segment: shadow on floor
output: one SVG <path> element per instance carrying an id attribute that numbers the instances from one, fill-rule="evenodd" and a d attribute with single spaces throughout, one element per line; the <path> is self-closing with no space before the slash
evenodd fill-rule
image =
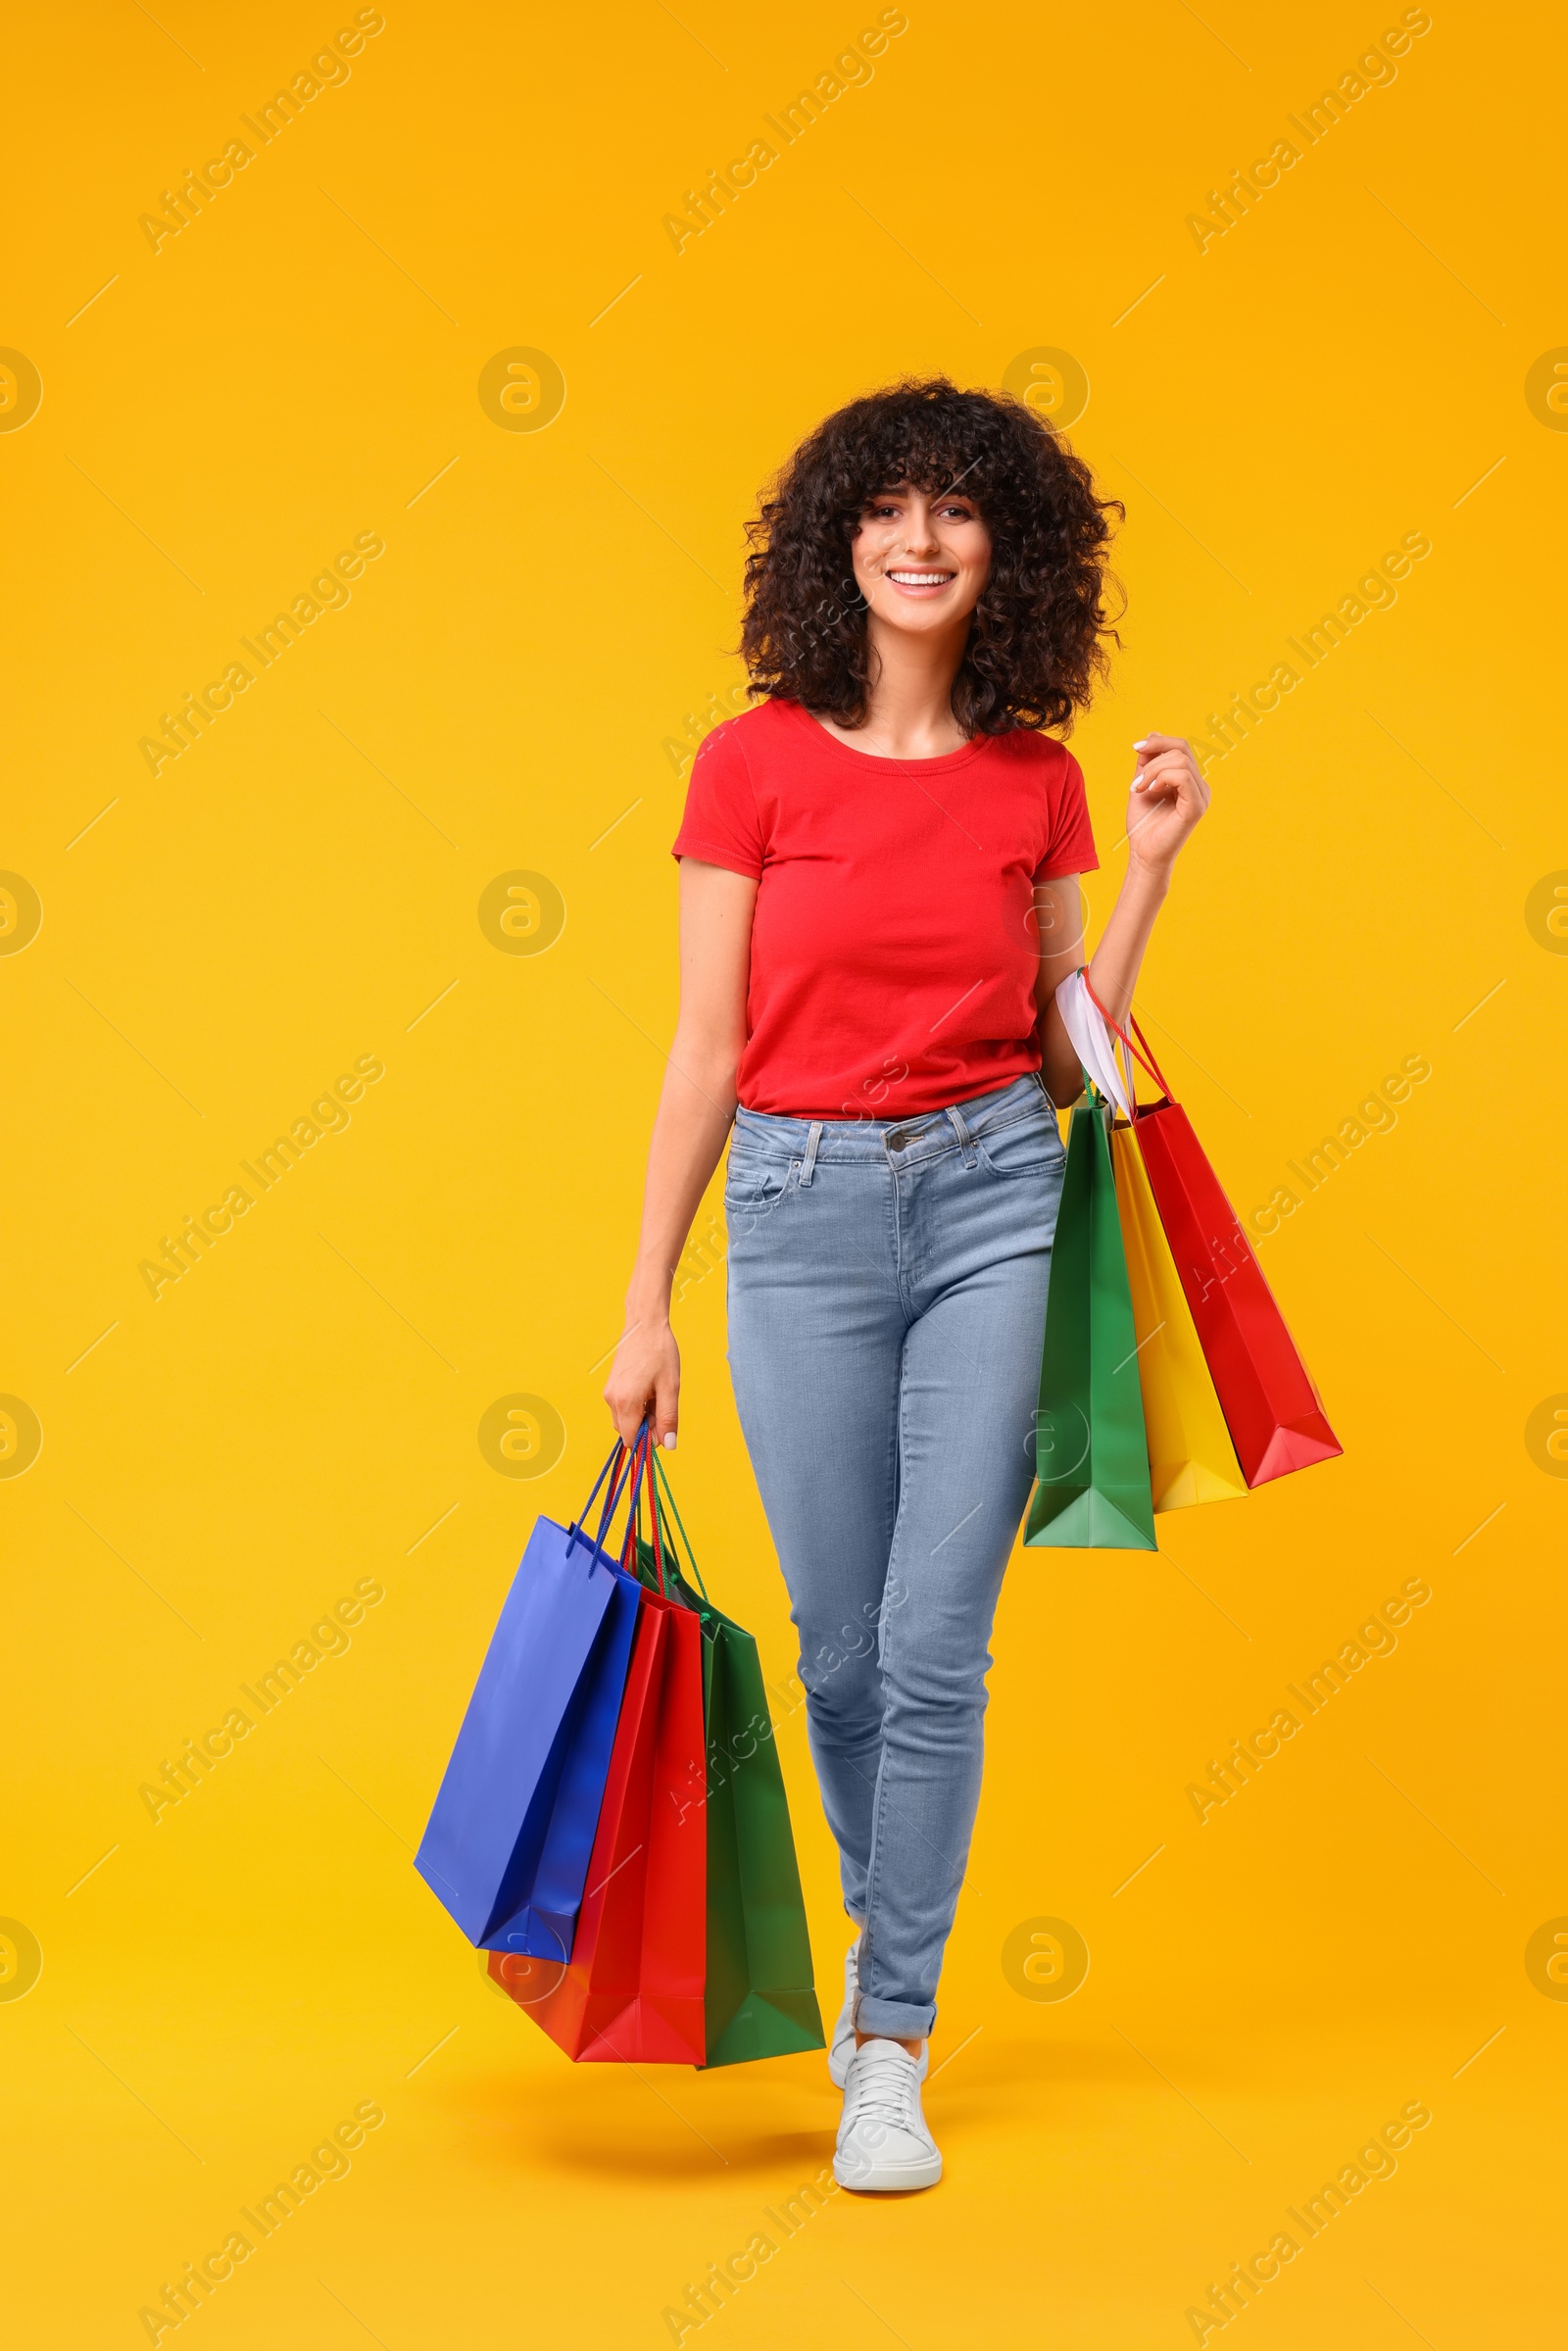
<path id="1" fill-rule="evenodd" d="M 545 2166 L 608 2182 L 764 2178 L 775 2185 L 781 2174 L 808 2180 L 831 2160 L 841 2095 L 828 2080 L 821 2052 L 707 2072 L 678 2067 L 551 2064 L 543 2069 L 501 2069 L 452 2084 L 443 2097 L 455 2128 L 523 2173 Z M 965 2045 L 959 2038 L 946 2054 L 939 2039 L 927 2111 L 953 2128 L 972 2120 L 1024 2127 L 1050 2113 L 1054 2089 L 1080 2082 L 1139 2082 L 1149 2071 L 1135 2049 L 1118 2042 L 1049 2043 L 1004 2038 L 984 2029 Z"/>

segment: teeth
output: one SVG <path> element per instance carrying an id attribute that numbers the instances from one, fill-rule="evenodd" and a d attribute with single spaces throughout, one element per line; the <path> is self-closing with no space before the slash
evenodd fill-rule
<path id="1" fill-rule="evenodd" d="M 937 572 L 923 572 L 894 571 L 888 575 L 900 584 L 944 584 L 953 575 Z"/>

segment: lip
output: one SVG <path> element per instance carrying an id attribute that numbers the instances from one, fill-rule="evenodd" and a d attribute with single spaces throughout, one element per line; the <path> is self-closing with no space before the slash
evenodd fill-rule
<path id="1" fill-rule="evenodd" d="M 898 570 L 906 575 L 902 577 L 891 568 L 884 570 L 883 576 L 900 596 L 919 601 L 938 598 L 954 585 L 957 572 L 941 570 L 936 566 L 903 565 Z"/>

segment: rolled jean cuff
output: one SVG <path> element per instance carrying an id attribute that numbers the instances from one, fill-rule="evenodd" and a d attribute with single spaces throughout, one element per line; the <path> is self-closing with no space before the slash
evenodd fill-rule
<path id="1" fill-rule="evenodd" d="M 925 2038 L 931 2032 L 936 2012 L 934 2004 L 916 2005 L 876 1999 L 862 1993 L 858 1998 L 854 2022 L 857 2030 L 863 2033 L 899 2039 Z"/>

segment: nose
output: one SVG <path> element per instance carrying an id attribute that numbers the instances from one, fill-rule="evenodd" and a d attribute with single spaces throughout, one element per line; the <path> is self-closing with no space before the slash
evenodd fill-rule
<path id="1" fill-rule="evenodd" d="M 912 556 L 937 554 L 940 544 L 935 528 L 930 504 L 924 500 L 911 501 L 907 511 L 905 537 L 906 551 Z"/>

